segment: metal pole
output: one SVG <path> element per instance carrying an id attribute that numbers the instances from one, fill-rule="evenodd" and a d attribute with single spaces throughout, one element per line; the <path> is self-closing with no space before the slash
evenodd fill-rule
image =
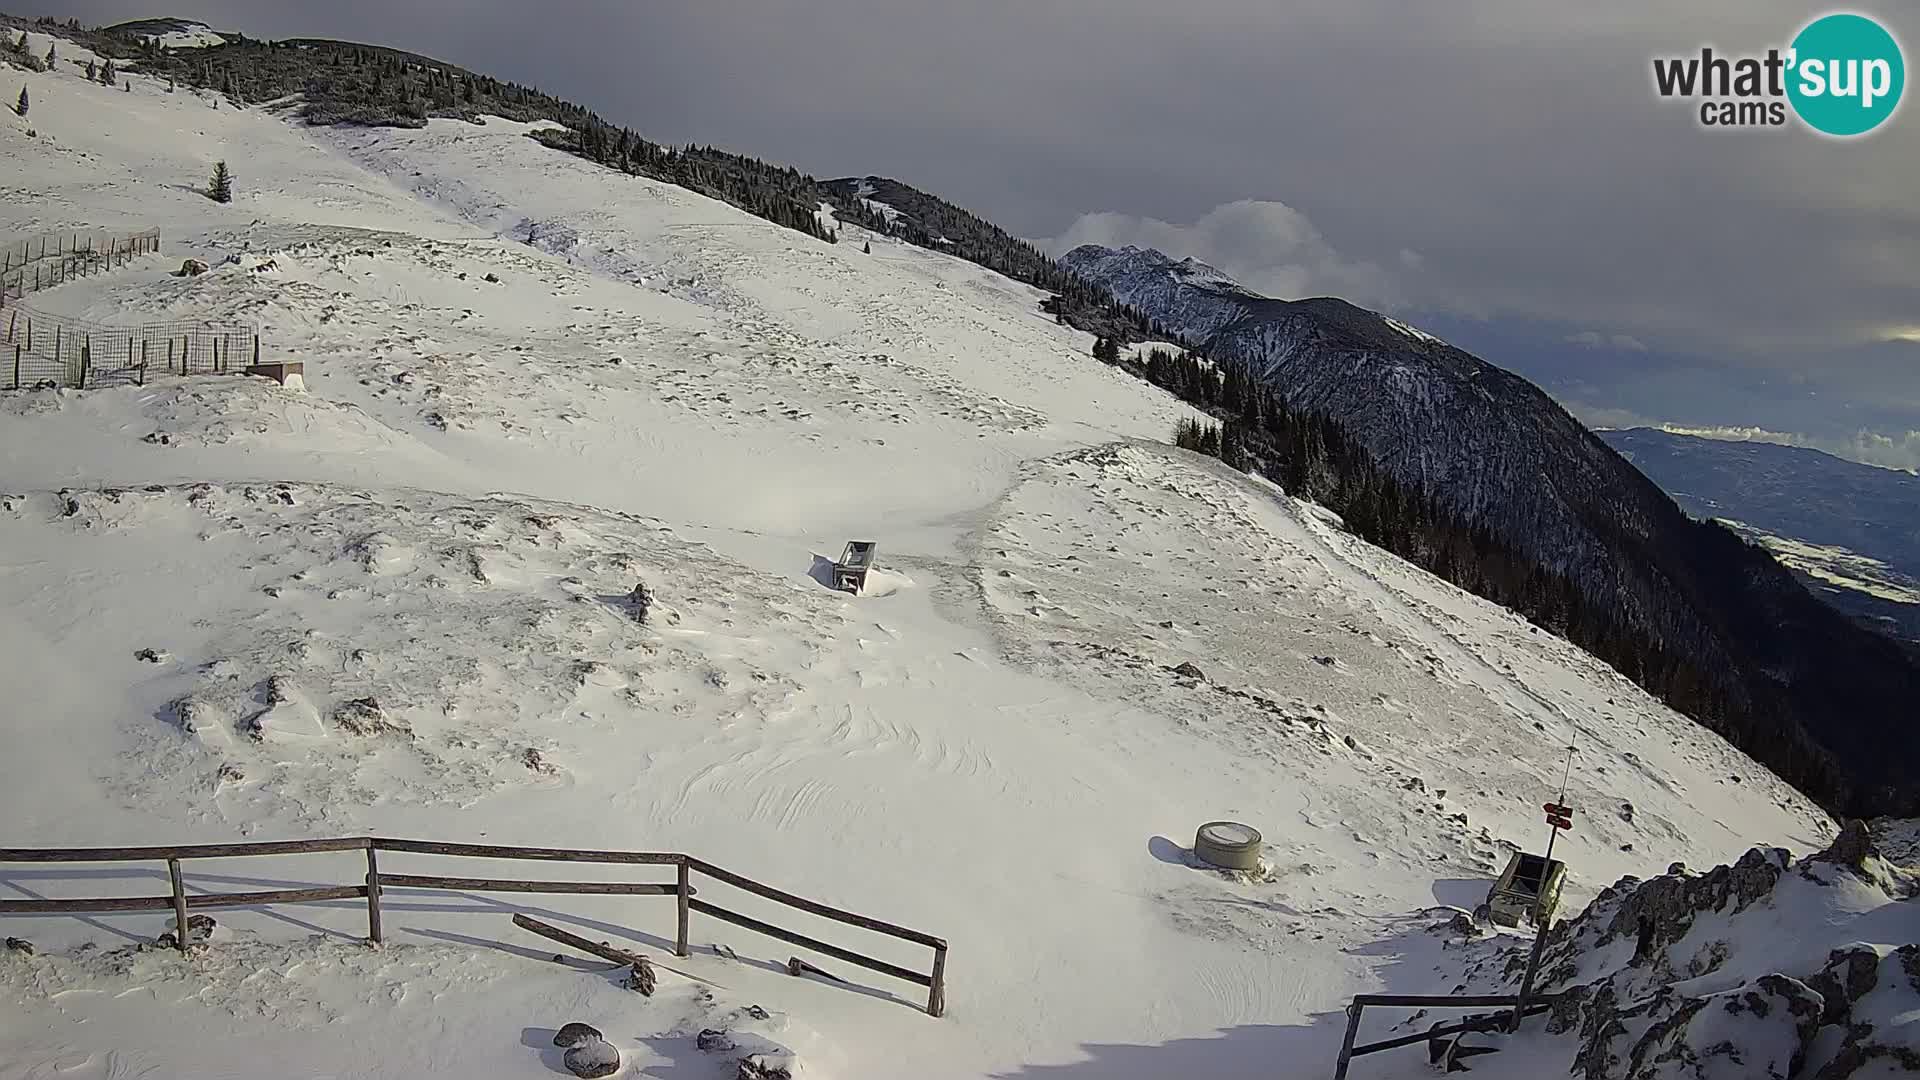
<path id="1" fill-rule="evenodd" d="M 1348 1022 L 1342 1046 L 1336 1061 L 1334 1080 L 1346 1080 L 1354 1046 L 1363 1010 L 1363 1006 L 1356 1002 L 1349 1005 L 1347 1009 Z"/>
<path id="2" fill-rule="evenodd" d="M 1536 896 L 1533 915 L 1536 926 L 1536 934 L 1514 1010 L 1507 1028 L 1508 1033 L 1517 1032 L 1524 1017 L 1534 981 L 1542 958 L 1548 928 L 1545 924 L 1544 907 L 1552 862 L 1551 857 L 1560 828 L 1551 825 L 1549 841 L 1544 858 L 1540 888 Z M 1558 801 L 1563 805 L 1570 776 L 1574 747 L 1569 746 L 1569 754 Z"/>

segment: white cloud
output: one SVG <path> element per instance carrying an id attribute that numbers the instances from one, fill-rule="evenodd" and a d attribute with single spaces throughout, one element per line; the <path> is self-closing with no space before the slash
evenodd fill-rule
<path id="1" fill-rule="evenodd" d="M 1589 330 L 1567 336 L 1563 339 L 1565 343 L 1592 348 L 1610 347 L 1616 349 L 1639 352 L 1647 351 L 1647 345 L 1639 339 L 1629 334 L 1604 335 L 1596 331 Z"/>
<path id="2" fill-rule="evenodd" d="M 1153 218 L 1107 212 L 1082 215 L 1059 237 L 1037 242 L 1056 255 L 1088 243 L 1114 247 L 1130 245 L 1156 249 L 1176 259 L 1192 257 L 1218 268 L 1256 292 L 1288 300 L 1330 294 L 1370 308 L 1392 309 L 1402 304 L 1402 293 L 1394 276 L 1373 261 L 1348 257 L 1334 249 L 1304 213 L 1286 204 L 1269 200 L 1241 200 L 1219 205 L 1191 224 L 1175 224 Z M 1415 271 L 1424 260 L 1417 252 L 1402 248 L 1396 257 L 1402 270 Z"/>
<path id="3" fill-rule="evenodd" d="M 1757 442 L 1816 449 L 1857 463 L 1920 474 L 1920 429 L 1890 435 L 1864 429 L 1847 436 L 1819 437 L 1797 433 L 1773 431 L 1756 426 L 1692 426 L 1653 420 L 1627 410 L 1569 405 L 1569 409 L 1588 426 L 1597 430 L 1610 428 L 1651 427 L 1675 434 L 1737 442 Z"/>

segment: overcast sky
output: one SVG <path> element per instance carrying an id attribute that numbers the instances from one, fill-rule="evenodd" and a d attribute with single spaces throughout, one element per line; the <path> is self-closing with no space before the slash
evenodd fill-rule
<path id="1" fill-rule="evenodd" d="M 1702 131 L 1690 107 L 1653 97 L 1651 57 L 1782 45 L 1823 6 L 1774 2 L 1609 3 L 1224 0 L 642 0 L 332 0 L 14 0 L 26 10 L 99 23 L 170 13 L 259 36 L 334 36 L 402 47 L 553 91 L 665 142 L 708 141 L 829 176 L 883 173 L 946 196 L 1023 235 L 1052 243 L 1138 243 L 1204 259 L 1275 296 L 1334 294 L 1444 328 L 1447 336 L 1541 382 L 1594 422 L 1635 420 L 1771 429 L 1889 463 L 1920 466 L 1920 108 L 1910 104 L 1872 136 L 1843 143 L 1795 128 L 1726 133 Z M 1920 13 L 1892 3 L 1867 9 L 1913 50 L 1920 41 Z"/>

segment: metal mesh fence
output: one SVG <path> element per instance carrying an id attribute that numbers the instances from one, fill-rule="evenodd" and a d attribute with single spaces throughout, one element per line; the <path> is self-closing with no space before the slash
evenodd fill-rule
<path id="1" fill-rule="evenodd" d="M 254 328 L 235 325 L 177 322 L 119 326 L 49 315 L 15 305 L 0 312 L 0 387 L 19 389 L 48 385 L 83 388 L 126 383 L 144 384 L 148 378 L 168 374 L 240 373 L 259 357 L 260 341 Z"/>
<path id="2" fill-rule="evenodd" d="M 134 257 L 160 251 L 161 236 L 158 228 L 135 233 L 79 232 L 52 233 L 6 241 L 0 249 L 0 306 L 29 293 L 114 268 Z"/>

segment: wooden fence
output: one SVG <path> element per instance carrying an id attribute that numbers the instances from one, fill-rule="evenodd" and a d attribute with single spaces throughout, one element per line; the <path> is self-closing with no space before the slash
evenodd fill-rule
<path id="1" fill-rule="evenodd" d="M 383 941 L 380 904 L 383 889 L 391 887 L 525 893 L 674 896 L 677 904 L 676 956 L 688 956 L 690 915 L 702 914 L 928 989 L 927 1012 L 936 1018 L 944 1014 L 947 944 L 944 939 L 809 900 L 761 883 L 683 853 L 604 851 L 445 843 L 371 836 L 271 842 L 117 848 L 0 848 L 0 863 L 43 863 L 164 861 L 172 888 L 169 896 L 0 901 L 0 915 L 173 910 L 178 948 L 188 949 L 188 911 L 198 908 L 226 908 L 358 899 L 366 900 L 369 942 Z M 367 871 L 361 884 L 239 893 L 187 894 L 181 863 L 188 860 L 357 850 L 365 853 Z M 934 951 L 930 973 L 894 965 L 751 917 L 698 898 L 692 880 L 695 873 L 819 917 L 927 947 Z M 673 866 L 677 878 L 671 883 L 592 882 L 451 877 L 385 873 L 378 868 L 378 851 L 476 858 L 610 864 Z"/>
<path id="2" fill-rule="evenodd" d="M 10 241 L 0 251 L 0 308 L 28 293 L 55 286 L 80 277 L 110 270 L 137 256 L 160 252 L 161 233 L 157 228 L 129 234 L 116 234 L 100 232 L 63 232 Z"/>
<path id="3" fill-rule="evenodd" d="M 81 388 L 119 383 L 144 384 L 150 374 L 240 373 L 260 359 L 260 337 L 253 328 L 240 325 L 180 322 L 153 323 L 130 326 L 99 323 L 47 314 L 16 304 L 0 313 L 0 388 L 17 389 L 46 385 Z"/>

